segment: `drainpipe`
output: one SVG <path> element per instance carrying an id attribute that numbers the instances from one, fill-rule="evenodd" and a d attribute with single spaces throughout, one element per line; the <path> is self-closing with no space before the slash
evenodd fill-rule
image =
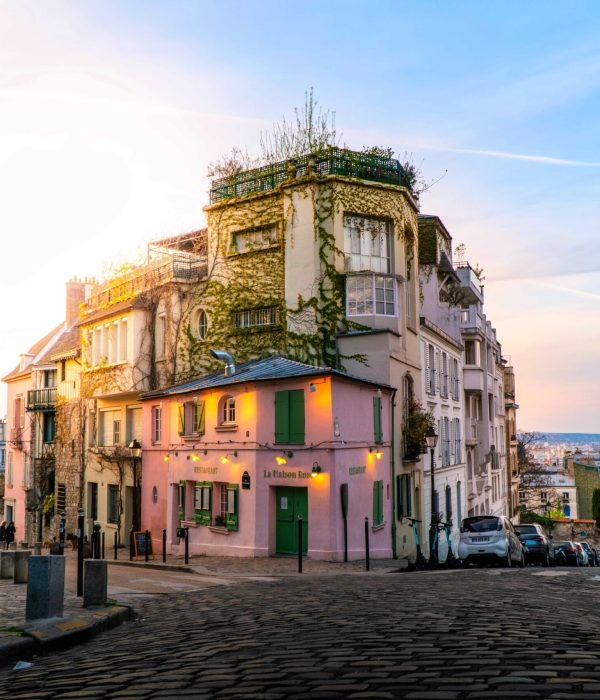
<path id="1" fill-rule="evenodd" d="M 391 407 L 391 420 L 392 428 L 391 432 L 392 436 L 391 445 L 391 458 L 390 462 L 391 474 L 392 521 L 391 525 L 392 549 L 393 558 L 397 560 L 396 523 L 396 489 L 395 466 L 395 448 L 396 444 L 395 435 L 396 431 L 395 422 L 395 397 L 397 390 L 396 388 L 392 388 Z"/>

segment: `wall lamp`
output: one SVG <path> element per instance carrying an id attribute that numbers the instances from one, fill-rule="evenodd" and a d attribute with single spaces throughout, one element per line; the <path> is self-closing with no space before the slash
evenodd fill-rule
<path id="1" fill-rule="evenodd" d="M 237 458 L 238 454 L 237 451 L 233 451 L 232 453 L 228 453 L 220 458 L 220 462 L 223 464 L 226 464 L 230 462 L 230 461 L 229 457 L 232 456 L 236 458 Z"/>
<path id="2" fill-rule="evenodd" d="M 369 452 L 373 454 L 377 458 L 375 459 L 381 460 L 381 459 L 383 455 L 383 451 L 379 448 L 373 447 L 369 447 Z"/>
<path id="3" fill-rule="evenodd" d="M 312 468 L 311 475 L 312 479 L 322 472 L 322 469 L 320 465 L 316 462 L 314 462 Z"/>
<path id="4" fill-rule="evenodd" d="M 280 466 L 287 464 L 287 459 L 285 458 L 292 458 L 294 455 L 293 451 L 289 450 L 290 451 L 283 451 L 283 457 L 279 456 L 276 456 L 275 459 L 276 463 Z"/>

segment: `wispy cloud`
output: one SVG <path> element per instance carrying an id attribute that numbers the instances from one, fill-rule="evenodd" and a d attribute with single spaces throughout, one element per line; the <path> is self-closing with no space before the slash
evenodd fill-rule
<path id="1" fill-rule="evenodd" d="M 441 151 L 462 154 L 490 157 L 524 161 L 553 165 L 576 167 L 595 168 L 600 168 L 600 162 L 595 162 L 565 159 L 548 156 L 516 153 L 503 151 L 480 149 L 472 149 L 458 148 L 439 146 L 424 146 L 428 150 Z"/>

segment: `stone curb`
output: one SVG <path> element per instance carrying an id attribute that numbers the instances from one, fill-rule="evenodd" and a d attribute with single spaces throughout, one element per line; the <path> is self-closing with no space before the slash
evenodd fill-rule
<path id="1" fill-rule="evenodd" d="M 140 562 L 124 560 L 113 560 L 107 559 L 108 565 L 128 566 L 133 567 L 153 569 L 158 570 L 179 572 L 196 573 L 192 567 L 184 565 L 180 565 L 164 564 L 156 562 Z"/>
<path id="2" fill-rule="evenodd" d="M 85 642 L 104 631 L 109 630 L 127 621 L 134 619 L 134 612 L 132 607 L 124 605 L 117 605 L 109 608 L 99 607 L 90 607 L 81 615 L 58 618 L 50 620 L 41 620 L 23 627 L 21 637 L 6 637 L 0 638 L 0 667 L 16 660 L 26 660 L 31 659 L 33 655 L 41 655 L 60 650 Z"/>

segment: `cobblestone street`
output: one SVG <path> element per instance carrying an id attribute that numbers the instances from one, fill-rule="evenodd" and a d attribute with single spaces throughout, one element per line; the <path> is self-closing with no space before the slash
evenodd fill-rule
<path id="1" fill-rule="evenodd" d="M 37 660 L 32 668 L 19 672 L 1 671 L 0 696 L 15 698 L 130 698 L 134 697 L 253 698 L 391 698 L 430 699 L 487 698 L 600 698 L 600 615 L 596 612 L 600 583 L 596 570 L 495 569 L 405 574 L 375 573 L 347 576 L 302 576 L 245 582 L 140 599 L 136 607 L 140 618 L 79 647 Z"/>

